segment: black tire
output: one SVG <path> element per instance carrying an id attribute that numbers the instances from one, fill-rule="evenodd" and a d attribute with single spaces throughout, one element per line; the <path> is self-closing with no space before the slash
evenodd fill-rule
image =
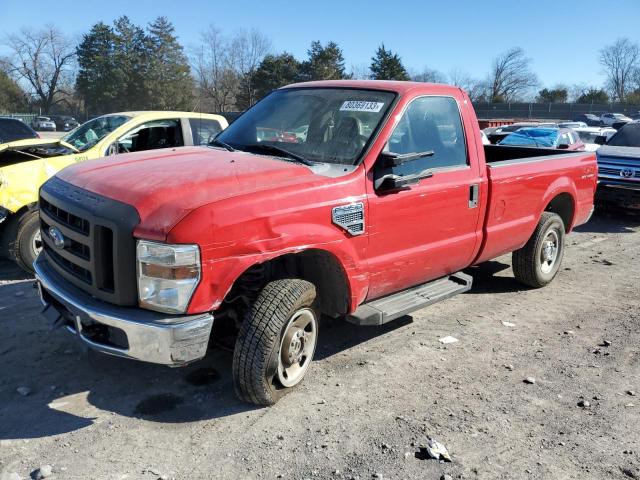
<path id="1" fill-rule="evenodd" d="M 558 272 L 564 254 L 565 226 L 560 216 L 552 212 L 544 212 L 533 234 L 524 247 L 512 253 L 512 266 L 515 278 L 520 282 L 528 286 L 535 288 L 543 287 L 552 281 Z M 552 266 L 543 267 L 543 250 L 546 238 L 553 242 L 553 235 L 557 236 L 557 251 Z"/>
<path id="2" fill-rule="evenodd" d="M 284 279 L 270 282 L 264 288 L 246 314 L 235 344 L 233 360 L 233 377 L 235 390 L 238 397 L 247 402 L 262 406 L 272 405 L 293 388 L 283 386 L 278 379 L 278 365 L 281 345 L 285 330 L 296 313 L 302 310 L 313 312 L 317 337 L 317 311 L 314 307 L 316 300 L 316 288 L 309 282 L 297 279 Z M 304 362 L 311 362 L 314 350 Z M 306 366 L 303 374 L 307 372 L 308 364 Z"/>
<path id="3" fill-rule="evenodd" d="M 37 242 L 36 237 L 40 231 L 40 227 L 38 210 L 29 210 L 19 217 L 11 220 L 15 222 L 15 236 L 8 238 L 8 257 L 13 260 L 25 271 L 29 273 L 34 273 L 33 264 L 40 250 L 34 247 Z"/>

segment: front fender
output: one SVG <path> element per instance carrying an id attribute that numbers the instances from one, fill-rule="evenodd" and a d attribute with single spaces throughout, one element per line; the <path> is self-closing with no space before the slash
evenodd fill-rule
<path id="1" fill-rule="evenodd" d="M 14 164 L 6 167 L 0 168 L 0 205 L 13 213 L 28 205 L 37 203 L 39 188 L 43 183 L 58 172 L 63 168 L 75 162 L 74 157 L 69 155 L 65 156 L 30 161 Z"/>
<path id="2" fill-rule="evenodd" d="M 189 313 L 209 311 L 217 309 L 238 278 L 253 265 L 267 262 L 283 255 L 299 253 L 308 250 L 321 250 L 333 255 L 339 262 L 346 276 L 352 308 L 362 302 L 367 295 L 368 279 L 365 257 L 367 235 L 352 236 L 331 222 L 331 210 L 335 202 L 315 204 L 311 207 L 267 212 L 264 206 L 253 204 L 244 208 L 240 205 L 241 201 L 236 198 L 236 207 L 229 210 L 233 215 L 226 215 L 224 206 L 217 205 L 213 208 L 201 208 L 187 215 L 169 232 L 166 241 L 170 243 L 190 243 L 188 239 L 197 239 L 201 250 L 202 278 L 189 307 Z"/>

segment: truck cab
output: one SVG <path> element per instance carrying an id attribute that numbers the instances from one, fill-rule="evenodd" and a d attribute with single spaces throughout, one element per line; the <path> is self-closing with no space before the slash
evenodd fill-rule
<path id="1" fill-rule="evenodd" d="M 378 325 L 472 288 L 472 278 L 460 270 L 512 251 L 514 275 L 533 289 L 549 284 L 558 272 L 565 246 L 564 235 L 590 218 L 598 170 L 593 153 L 483 145 L 475 113 L 468 96 L 460 88 L 425 83 L 373 81 L 329 81 L 298 84 L 276 90 L 238 118 L 207 147 L 159 150 L 88 162 L 65 169 L 42 186 L 40 193 L 41 226 L 44 249 L 34 264 L 46 315 L 53 324 L 64 326 L 92 348 L 115 355 L 174 366 L 195 362 L 205 355 L 211 336 L 232 332 L 234 343 L 233 377 L 238 396 L 259 406 L 272 404 L 301 382 L 310 366 L 319 337 L 322 316 L 340 317 L 359 325 Z"/>

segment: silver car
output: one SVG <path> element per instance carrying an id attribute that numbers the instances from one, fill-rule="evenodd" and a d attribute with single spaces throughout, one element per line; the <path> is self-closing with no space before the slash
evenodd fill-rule
<path id="1" fill-rule="evenodd" d="M 32 124 L 32 128 L 37 131 L 56 131 L 56 126 L 55 122 L 48 117 L 44 116 L 38 116 L 34 118 Z"/>

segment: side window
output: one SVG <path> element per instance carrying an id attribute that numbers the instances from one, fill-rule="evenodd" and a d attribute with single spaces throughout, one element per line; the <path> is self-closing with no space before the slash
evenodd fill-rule
<path id="1" fill-rule="evenodd" d="M 210 119 L 189 118 L 189 121 L 192 133 L 194 145 L 208 145 L 222 129 L 218 121 Z"/>
<path id="2" fill-rule="evenodd" d="M 124 153 L 135 152 L 163 148 L 179 147 L 184 145 L 181 125 L 180 120 L 158 120 L 145 123 L 135 128 L 117 141 L 117 153 Z"/>
<path id="3" fill-rule="evenodd" d="M 386 148 L 390 153 L 406 154 L 433 151 L 433 155 L 425 157 L 420 160 L 407 163 L 398 168 L 397 173 L 405 175 L 419 172 L 427 169 L 460 166 L 467 165 L 467 153 L 464 132 L 456 99 L 449 97 L 432 97 L 423 97 L 413 100 L 404 113 L 391 136 Z"/>

